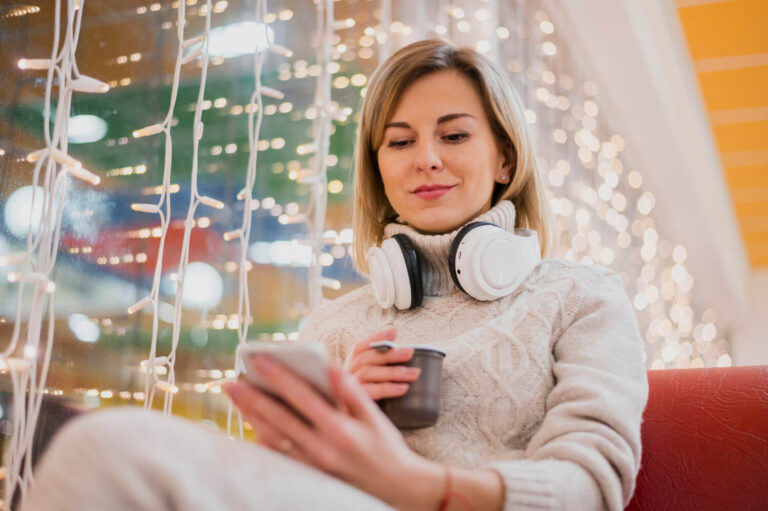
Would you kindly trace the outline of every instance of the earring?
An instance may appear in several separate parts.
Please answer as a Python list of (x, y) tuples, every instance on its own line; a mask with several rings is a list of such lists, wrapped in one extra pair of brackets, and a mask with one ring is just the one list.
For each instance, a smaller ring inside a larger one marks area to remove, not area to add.
[(505, 183), (507, 179), (507, 175), (503, 174), (501, 174), (498, 176), (498, 180), (503, 183), (504, 181)]

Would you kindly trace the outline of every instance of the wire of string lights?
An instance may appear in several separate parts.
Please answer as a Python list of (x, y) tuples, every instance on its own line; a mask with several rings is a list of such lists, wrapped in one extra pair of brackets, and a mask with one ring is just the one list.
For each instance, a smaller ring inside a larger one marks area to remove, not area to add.
[[(247, 121), (248, 129), (249, 156), (248, 160), (245, 186), (236, 199), (244, 201), (242, 226), (236, 231), (236, 238), (240, 240), (240, 253), (238, 269), (238, 343), (234, 361), (235, 369), (238, 373), (241, 368), (240, 352), (246, 342), (251, 321), (249, 289), (247, 272), (248, 268), (247, 254), (250, 238), (251, 226), (253, 215), (253, 190), (255, 183), (258, 158), (258, 144), (263, 118), (263, 89), (261, 79), (261, 75), (264, 59), (264, 51), (256, 51), (254, 55), (254, 90), (250, 96)], [(255, 7), (255, 17), (257, 22), (263, 26), (267, 8), (266, 0), (259, 0)], [(232, 418), (234, 410), (232, 403), (228, 401), (227, 424), (227, 433), (232, 436)], [(243, 438), (243, 423), (241, 413), (237, 410), (239, 438)], [(228, 232), (224, 239), (232, 239)], [(279, 92), (273, 96), (280, 96)]]
[(300, 223), (306, 224), (310, 240), (300, 242), (310, 247), (312, 254), (309, 265), (307, 310), (311, 311), (323, 301), (322, 287), (337, 289), (341, 287), (340, 281), (322, 276), (323, 244), (326, 239), (323, 231), (326, 216), (328, 185), (327, 173), (333, 121), (346, 122), (352, 108), (342, 109), (336, 102), (332, 101), (331, 88), (333, 70), (333, 40), (335, 31), (353, 27), (355, 23), (353, 19), (335, 20), (332, 1), (322, 0), (316, 2), (316, 25), (317, 43), (315, 47), (315, 55), (318, 71), (316, 78), (312, 110), (317, 113), (313, 117), (312, 142), (300, 145), (296, 150), (300, 155), (313, 154), (310, 160), (310, 169), (300, 172), (294, 177), (298, 184), (311, 186), (310, 199), (304, 213), (280, 215), (280, 223), (284, 225)]
[(318, 42), (316, 52), (316, 58), (320, 68), (320, 72), (316, 79), (315, 103), (318, 113), (313, 125), (315, 156), (311, 183), (313, 188), (312, 195), (311, 215), (309, 221), (310, 238), (313, 251), (312, 265), (310, 272), (308, 305), (310, 310), (319, 306), (322, 300), (322, 286), (337, 287), (338, 283), (322, 277), (322, 267), (320, 260), (322, 245), (322, 236), (327, 204), (327, 172), (332, 116), (343, 115), (331, 103), (331, 41), (334, 31), (334, 13), (332, 0), (327, 0), (316, 3), (316, 22)]
[[(16, 491), (23, 498), (33, 481), (32, 463), (22, 461), (31, 459), (34, 434), (43, 397), (53, 344), (55, 300), (56, 286), (51, 277), (58, 253), (62, 214), (70, 176), (94, 186), (100, 184), (100, 178), (85, 168), (81, 162), (68, 154), (68, 128), (73, 92), (104, 93), (110, 89), (108, 85), (94, 78), (80, 73), (74, 56), (80, 32), (84, 1), (68, 0), (66, 7), (66, 30), (61, 44), (62, 1), (56, 0), (54, 7), (53, 45), (50, 59), (21, 59), (17, 66), (23, 70), (47, 70), (43, 117), (43, 131), (46, 147), (28, 154), (26, 160), (35, 165), (32, 174), (32, 198), (29, 205), (31, 219), (37, 204), (43, 203), (39, 224), (30, 221), (26, 237), (26, 251), (3, 257), (0, 264), (19, 267), (8, 274), (8, 281), (18, 284), (14, 328), (10, 341), (0, 356), (0, 371), (9, 373), (13, 392), (12, 429), (5, 456), (3, 509), (9, 510)], [(27, 284), (32, 288), (26, 323), (26, 339), (20, 343), (24, 312), (23, 301)], [(53, 87), (57, 82), (58, 90), (55, 119), (51, 123), (51, 107)], [(43, 322), (48, 324), (40, 363)]]
[[(159, 214), (162, 232), (152, 286), (150, 294), (129, 308), (128, 313), (134, 313), (151, 304), (153, 312), (153, 324), (149, 358), (141, 362), (140, 368), (146, 375), (144, 408), (151, 408), (157, 390), (164, 392), (163, 413), (170, 414), (172, 410), (173, 396), (178, 392), (174, 368), (176, 349), (178, 345), (182, 310), (181, 303), (183, 294), (184, 276), (188, 267), (190, 234), (194, 224), (194, 213), (200, 204), (217, 209), (224, 209), (224, 203), (213, 198), (199, 194), (197, 187), (198, 146), (203, 134), (202, 109), (208, 65), (208, 43), (210, 35), (211, 0), (206, 1), (205, 33), (185, 40), (185, 2), (179, 2), (177, 9), (177, 33), (178, 49), (174, 72), (169, 110), (163, 122), (134, 131), (135, 138), (161, 133), (165, 134), (165, 156), (160, 198), (158, 204), (133, 204), (132, 209), (136, 211)], [(179, 85), (181, 67), (198, 59), (202, 58), (202, 69), (193, 127), (193, 159), (190, 192), (190, 202), (187, 214), (179, 266), (176, 275), (176, 293), (174, 307), (173, 337), (171, 350), (168, 355), (157, 356), (158, 314), (160, 282), (162, 275), (164, 248), (171, 216), (170, 181), (173, 145), (171, 134), (171, 126)], [(160, 377), (167, 373), (166, 380)]]
[[(238, 345), (236, 350), (234, 363), (236, 373), (240, 371), (242, 362), (240, 356), (241, 351), (246, 342), (251, 321), (248, 279), (248, 263), (247, 258), (255, 201), (253, 194), (257, 174), (258, 152), (258, 145), (263, 119), (263, 100), (264, 96), (282, 99), (282, 92), (263, 86), (261, 76), (266, 51), (256, 51), (254, 55), (254, 89), (249, 100), (247, 120), (248, 124), (249, 154), (245, 185), (236, 198), (244, 202), (242, 225), (237, 230), (224, 234), (224, 240), (240, 239), (240, 247), (238, 277)], [(255, 7), (255, 21), (262, 26), (266, 26), (265, 19), (267, 12), (267, 0), (259, 0)], [(280, 55), (291, 56), (292, 52), (287, 48), (270, 43), (269, 49)], [(232, 436), (232, 417), (235, 410), (229, 401), (227, 417), (227, 433)], [(243, 423), (241, 414), (238, 409), (237, 414), (239, 436), (243, 438)], [(219, 384), (222, 380), (209, 383), (209, 387)]]
[[(211, 0), (207, 0), (205, 7), (205, 33), (192, 39), (201, 42), (195, 44), (203, 46), (191, 50), (188, 55), (200, 54), (201, 62), (201, 74), (193, 124), (193, 138), (192, 165), (190, 181), (190, 200), (184, 227), (184, 231), (179, 265), (176, 275), (176, 292), (174, 304), (174, 318), (172, 330), (172, 344), (170, 352), (166, 357), (168, 368), (168, 375), (165, 381), (156, 382), (155, 387), (167, 390), (164, 397), (164, 412), (170, 414), (174, 395), (179, 390), (175, 382), (175, 362), (181, 327), (182, 303), (185, 278), (189, 263), (190, 236), (195, 223), (195, 212), (197, 208), (203, 201), (204, 197), (200, 195), (197, 184), (199, 144), (203, 135), (204, 127), (202, 120), (202, 104), (204, 100), (205, 91), (209, 60), (209, 44), (211, 24)], [(151, 407), (152, 402), (152, 395), (144, 404)], [(189, 60), (189, 55), (181, 58)]]
[[(331, 41), (336, 25), (333, 14), (333, 0), (316, 3), (316, 31), (318, 40), (316, 57), (320, 70), (316, 80), (314, 104), (318, 114), (313, 123), (313, 142), (304, 146), (305, 155), (314, 151), (312, 171), (297, 178), (298, 183), (312, 186), (312, 192), (306, 214), (282, 216), (282, 224), (304, 222), (308, 225), (313, 256), (308, 283), (308, 301), (310, 310), (318, 305), (322, 299), (322, 286), (338, 287), (338, 281), (322, 278), (322, 267), (320, 263), (327, 198), (327, 166), (332, 118), (346, 119), (345, 115), (331, 101)], [(224, 235), (227, 240), (239, 238), (241, 242), (239, 279), (238, 286), (238, 345), (235, 355), (235, 374), (239, 373), (242, 363), (240, 353), (247, 340), (248, 328), (251, 321), (247, 277), (247, 250), (249, 242), (251, 223), (251, 204), (257, 165), (257, 147), (263, 116), (263, 95), (282, 100), (282, 93), (261, 85), (261, 71), (264, 57), (262, 52), (256, 52), (254, 67), (255, 89), (250, 99), (249, 112), (249, 145), (250, 151), (245, 188), (238, 194), (238, 200), (245, 200), (244, 214), (242, 227)], [(256, 4), (256, 21), (263, 24), (267, 11), (266, 1), (261, 0)], [(272, 43), (268, 48), (279, 55), (291, 56), (291, 50)], [(227, 432), (232, 436), (232, 418), (234, 410), (230, 402), (227, 417)], [(237, 412), (239, 437), (243, 437), (243, 424), (241, 415)], [(226, 378), (207, 383), (209, 388), (230, 380)]]
[(391, 0), (381, 0), (381, 16), (380, 29), (378, 34), (379, 50), (379, 62), (384, 62), (391, 52), (391, 46), (392, 48), (390, 29), (392, 22), (392, 15)]

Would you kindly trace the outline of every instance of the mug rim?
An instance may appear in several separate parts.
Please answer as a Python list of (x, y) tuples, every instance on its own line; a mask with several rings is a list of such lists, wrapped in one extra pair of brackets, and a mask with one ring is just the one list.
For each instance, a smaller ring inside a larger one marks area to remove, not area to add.
[(438, 347), (431, 345), (420, 344), (418, 345), (407, 345), (408, 347), (412, 347), (416, 351), (418, 350), (438, 353), (444, 357), (446, 356), (446, 352), (442, 349)]

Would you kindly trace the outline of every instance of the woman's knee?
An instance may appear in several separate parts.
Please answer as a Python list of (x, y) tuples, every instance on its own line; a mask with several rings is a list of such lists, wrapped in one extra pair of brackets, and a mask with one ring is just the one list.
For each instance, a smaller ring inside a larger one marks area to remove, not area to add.
[(159, 431), (163, 430), (163, 416), (155, 412), (150, 412), (136, 408), (116, 408), (87, 413), (69, 421), (53, 438), (42, 458), (43, 463), (47, 458), (55, 458), (61, 463), (66, 463), (66, 460), (76, 460), (87, 458), (96, 463), (105, 456), (113, 455), (117, 451), (127, 449), (135, 451), (145, 438), (150, 438)]

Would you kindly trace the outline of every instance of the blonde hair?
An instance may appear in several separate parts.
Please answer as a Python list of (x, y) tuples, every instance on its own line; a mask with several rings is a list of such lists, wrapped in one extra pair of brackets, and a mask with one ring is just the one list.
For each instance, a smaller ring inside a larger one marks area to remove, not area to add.
[(379, 66), (370, 79), (360, 112), (355, 152), (353, 228), (354, 234), (353, 261), (358, 270), (366, 275), (368, 271), (366, 253), (370, 246), (380, 244), (384, 237), (384, 227), (398, 216), (386, 197), (377, 159), (377, 151), (383, 139), (386, 123), (391, 119), (399, 99), (408, 86), (427, 74), (443, 70), (457, 70), (466, 76), (475, 86), (482, 100), (490, 124), (500, 148), (514, 161), (510, 183), (496, 185), (492, 199), (492, 206), (505, 199), (512, 200), (516, 209), (516, 226), (537, 230), (543, 258), (548, 254), (551, 243), (552, 221), (547, 197), (537, 164), (531, 138), (527, 130), (522, 103), (511, 83), (491, 60), (471, 48), (457, 48), (444, 41), (432, 39), (417, 42), (400, 49)]

